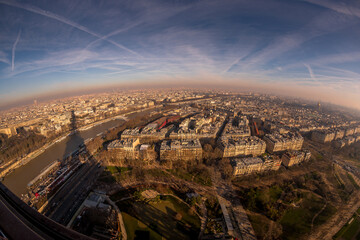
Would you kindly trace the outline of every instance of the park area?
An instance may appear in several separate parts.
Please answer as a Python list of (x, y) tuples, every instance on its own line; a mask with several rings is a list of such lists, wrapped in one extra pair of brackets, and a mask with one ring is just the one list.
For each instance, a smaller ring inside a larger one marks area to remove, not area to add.
[(333, 238), (333, 239), (340, 240), (355, 240), (360, 239), (360, 218), (359, 216), (360, 212), (360, 207), (355, 214), (352, 217), (345, 225)]
[(187, 239), (197, 239), (200, 231), (200, 227), (201, 223), (199, 217), (196, 215), (195, 210), (190, 207), (173, 196), (157, 196), (154, 200), (148, 201), (135, 200), (134, 198), (117, 202), (118, 207), (122, 213), (124, 222), (128, 237), (128, 239)]

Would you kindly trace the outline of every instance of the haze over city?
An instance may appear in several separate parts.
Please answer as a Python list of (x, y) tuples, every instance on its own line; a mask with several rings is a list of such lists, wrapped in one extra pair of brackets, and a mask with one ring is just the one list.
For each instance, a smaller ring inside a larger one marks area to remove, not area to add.
[(358, 1), (267, 1), (154, 1), (18, 1), (0, 0), (0, 101), (2, 107), (25, 98), (35, 99), (40, 96), (58, 94), (70, 91), (127, 86), (149, 87), (153, 84), (166, 87), (177, 86), (188, 87), (197, 86), (218, 87), (265, 92), (308, 98), (315, 101), (325, 101), (360, 109), (360, 84), (359, 80), (360, 48), (359, 42), (360, 34), (360, 5)]

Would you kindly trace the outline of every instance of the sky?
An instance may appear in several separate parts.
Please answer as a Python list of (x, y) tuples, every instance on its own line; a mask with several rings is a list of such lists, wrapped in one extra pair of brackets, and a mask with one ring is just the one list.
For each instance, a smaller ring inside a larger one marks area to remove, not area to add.
[(159, 82), (189, 86), (195, 83), (206, 86), (211, 84), (255, 90), (306, 98), (318, 101), (326, 101), (360, 109), (360, 1), (320, 0), (119, 0), (40, 0), (22, 1), (0, 0), (0, 106), (24, 98), (38, 96), (42, 94), (125, 84), (149, 84)]

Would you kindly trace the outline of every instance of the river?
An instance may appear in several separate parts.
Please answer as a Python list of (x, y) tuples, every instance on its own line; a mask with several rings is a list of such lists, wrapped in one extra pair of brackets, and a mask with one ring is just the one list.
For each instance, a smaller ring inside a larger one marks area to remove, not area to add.
[(124, 122), (123, 120), (115, 119), (93, 127), (87, 130), (81, 131), (77, 133), (67, 137), (61, 141), (54, 144), (45, 150), (45, 151), (25, 165), (20, 167), (16, 169), (5, 177), (3, 184), (7, 186), (10, 190), (18, 196), (27, 192), (27, 184), (42, 172), (43, 169), (53, 162), (64, 157), (78, 149), (79, 145), (89, 138), (93, 138), (97, 135), (111, 128), (119, 125)]

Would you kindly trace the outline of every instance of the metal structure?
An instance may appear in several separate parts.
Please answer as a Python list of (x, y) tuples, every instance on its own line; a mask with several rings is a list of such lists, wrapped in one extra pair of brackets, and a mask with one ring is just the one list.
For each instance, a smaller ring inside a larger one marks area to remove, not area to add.
[(20, 239), (24, 240), (29, 239), (60, 239), (58, 240), (67, 239), (90, 240), (91, 238), (69, 229), (64, 226), (57, 223), (36, 211), (36, 210), (30, 207), (22, 201), (0, 182), (0, 239)]

